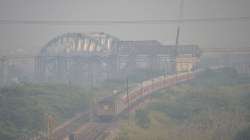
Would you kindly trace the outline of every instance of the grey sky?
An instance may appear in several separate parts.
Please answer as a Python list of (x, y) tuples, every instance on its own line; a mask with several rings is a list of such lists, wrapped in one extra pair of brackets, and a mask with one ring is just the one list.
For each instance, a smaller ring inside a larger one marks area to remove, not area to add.
[[(154, 19), (170, 19), (177, 18), (179, 14), (179, 0), (70, 0), (0, 0), (0, 19), (31, 20), (131, 20)], [(167, 44), (173, 44), (175, 40), (176, 24), (148, 25), (141, 25), (137, 24), (133, 25), (116, 25), (72, 26), (40, 25), (25, 25), (11, 24), (13, 25), (0, 24), (0, 54), (10, 53), (10, 51), (23, 49), (29, 53), (35, 53), (48, 41), (52, 38), (66, 32), (82, 32), (101, 31), (106, 32), (125, 40), (132, 40), (155, 39), (159, 40)], [(181, 33), (181, 43), (186, 44), (188, 43), (197, 44), (203, 47), (238, 47), (236, 46), (250, 47), (250, 21), (246, 22), (236, 22), (204, 23), (188, 23), (182, 26)], [(235, 17), (250, 16), (250, 0), (184, 0), (184, 18), (215, 17)]]

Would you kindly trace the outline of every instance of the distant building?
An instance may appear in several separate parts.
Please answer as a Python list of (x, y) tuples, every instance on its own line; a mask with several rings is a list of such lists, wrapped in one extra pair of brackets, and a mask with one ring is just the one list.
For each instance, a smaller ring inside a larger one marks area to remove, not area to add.
[(200, 60), (201, 52), (200, 48), (196, 45), (179, 45), (175, 47), (177, 48), (176, 62), (176, 72), (180, 73), (181, 72), (185, 72), (195, 70)]
[(183, 72), (190, 72), (196, 68), (199, 62), (199, 58), (198, 57), (194, 57), (191, 55), (187, 55), (187, 54), (185, 55), (180, 55), (177, 57), (176, 58), (176, 70), (178, 73)]
[[(143, 40), (141, 41), (119, 41), (117, 44), (118, 52), (117, 50), (118, 57), (120, 57), (123, 61), (123, 66), (127, 65), (126, 63), (132, 61), (129, 59), (133, 59), (134, 63), (137, 68), (147, 68), (151, 67), (156, 68), (162, 68), (168, 69), (169, 72), (171, 68), (173, 73), (173, 69), (172, 69), (176, 54), (176, 49), (172, 46), (166, 46), (162, 45), (159, 41), (153, 40)], [(164, 68), (167, 67), (168, 65), (168, 68)]]
[[(154, 40), (124, 41), (105, 33), (67, 33), (57, 37), (48, 42), (41, 50), (36, 59), (36, 63), (35, 67), (37, 79), (42, 79), (39, 81), (69, 81), (73, 83), (82, 83), (89, 80), (92, 83), (98, 79), (110, 79), (108, 78), (123, 76), (130, 73), (135, 72), (135, 70), (147, 69), (166, 72), (167, 74), (171, 74), (177, 71), (190, 70), (194, 67), (195, 63), (193, 59), (200, 56), (201, 51), (197, 45), (164, 45), (158, 41)], [(182, 64), (186, 61), (192, 61), (192, 62)], [(183, 57), (187, 55), (191, 57)]]

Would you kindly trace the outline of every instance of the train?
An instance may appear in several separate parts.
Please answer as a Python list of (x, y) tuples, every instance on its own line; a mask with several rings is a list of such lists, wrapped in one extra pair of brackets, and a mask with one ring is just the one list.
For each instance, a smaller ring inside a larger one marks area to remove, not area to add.
[(134, 106), (140, 102), (142, 100), (147, 97), (151, 94), (158, 90), (176, 85), (190, 80), (194, 78), (195, 74), (199, 71), (189, 71), (187, 72), (179, 73), (177, 74), (160, 76), (156, 78), (145, 81), (135, 87), (127, 94), (123, 92), (123, 94), (117, 94), (109, 96), (106, 97), (98, 101), (97, 102), (95, 106), (94, 112), (95, 116), (101, 120), (105, 121), (109, 121), (114, 119), (117, 115), (118, 116), (127, 110), (129, 110)]
[(79, 135), (75, 133), (71, 133), (69, 136), (69, 140), (79, 140), (78, 136)]

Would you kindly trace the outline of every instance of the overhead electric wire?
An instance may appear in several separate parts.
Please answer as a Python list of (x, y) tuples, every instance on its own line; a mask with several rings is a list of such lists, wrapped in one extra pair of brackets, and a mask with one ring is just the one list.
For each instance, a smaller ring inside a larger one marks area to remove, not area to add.
[(120, 24), (170, 24), (187, 23), (191, 23), (208, 22), (212, 22), (210, 23), (217, 22), (222, 22), (241, 21), (250, 21), (250, 16), (246, 16), (244, 17), (223, 17), (203, 18), (193, 18), (173, 19), (159, 19), (131, 20), (18, 20), (0, 19), (0, 24), (19, 24), (38, 25), (101, 25)]

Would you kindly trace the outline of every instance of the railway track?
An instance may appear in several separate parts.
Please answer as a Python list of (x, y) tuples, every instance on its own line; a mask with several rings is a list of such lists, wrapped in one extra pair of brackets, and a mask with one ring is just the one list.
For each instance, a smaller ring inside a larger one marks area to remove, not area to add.
[[(79, 120), (82, 118), (89, 117), (89, 113), (91, 112), (87, 111), (85, 112), (79, 113), (77, 114), (72, 118), (60, 125), (53, 130), (53, 136), (55, 140), (62, 140), (66, 138), (70, 132), (74, 131), (78, 128), (75, 128), (74, 124)], [(87, 122), (88, 121), (84, 122), (87, 123)]]
[[(136, 110), (139, 107), (143, 105), (143, 102), (149, 98), (152, 93), (163, 88), (166, 88), (174, 86), (177, 84), (191, 80), (194, 78), (194, 74), (200, 73), (203, 70), (197, 70), (197, 71), (193, 73), (189, 72), (185, 74), (173, 75), (167, 77), (161, 76), (151, 80), (143, 81), (143, 86), (137, 86), (132, 90), (130, 92), (129, 96), (123, 96), (126, 97), (121, 99), (126, 99), (128, 100), (131, 96), (132, 98), (130, 99), (141, 97), (140, 99), (136, 99), (131, 105), (130, 103), (130, 107), (125, 108), (118, 114), (117, 115), (113, 121), (106, 123), (91, 122), (87, 121), (81, 125), (78, 129), (74, 128), (72, 128), (72, 124), (74, 123), (82, 117), (89, 117), (91, 112), (89, 111), (82, 113), (78, 114), (74, 117), (63, 124), (59, 126), (53, 131), (55, 138), (55, 140), (69, 140), (70, 133), (76, 136), (77, 137), (72, 140), (103, 140), (111, 134), (111, 131), (115, 128), (117, 128), (118, 121), (120, 117), (123, 114), (127, 111), (132, 112)], [(220, 66), (218, 67), (213, 67), (214, 70), (222, 68), (224, 66)], [(147, 94), (143, 96), (142, 97), (143, 94)]]
[[(115, 126), (116, 122), (118, 122), (120, 116), (126, 112), (126, 110), (129, 110), (129, 113), (137, 108), (136, 106), (140, 106), (141, 103), (153, 92), (159, 90), (159, 89), (168, 87), (173, 86), (176, 84), (177, 84), (177, 80), (175, 76), (169, 77), (172, 80), (167, 83), (164, 81), (166, 80), (165, 78), (161, 76), (156, 79), (155, 78), (153, 83), (151, 80), (147, 81), (144, 82), (144, 87), (135, 87), (130, 93), (131, 96), (136, 95), (140, 96), (141, 97), (140, 100), (135, 100), (137, 101), (133, 102), (129, 108), (124, 108), (124, 110), (119, 113), (120, 114), (116, 116), (114, 120), (108, 123), (103, 123), (93, 122), (87, 123), (83, 125), (73, 133), (74, 140), (104, 140), (106, 135), (108, 135), (110, 132), (111, 128)], [(178, 83), (192, 79), (193, 78), (188, 76), (190, 75), (183, 75), (185, 76), (180, 76), (178, 79)], [(146, 93), (146, 95), (142, 96), (140, 95), (143, 95), (139, 93)], [(65, 140), (68, 140), (66, 137)]]
[[(128, 104), (127, 100), (131, 100), (134, 102), (128, 106), (122, 109), (111, 122), (107, 123), (89, 122), (83, 125), (75, 131), (74, 130), (73, 135), (76, 137), (72, 140), (104, 140), (106, 136), (110, 133), (111, 128), (115, 128), (120, 116), (129, 110), (129, 112), (134, 111), (139, 106), (154, 92), (163, 88), (166, 88), (171, 87), (176, 85), (193, 79), (195, 74), (200, 72), (200, 70), (199, 70), (195, 72), (188, 72), (176, 75), (172, 75), (167, 77), (162, 76), (149, 80), (143, 82), (142, 86), (137, 86), (132, 90), (131, 90), (129, 94), (124, 96), (121, 96), (122, 102), (123, 103)], [(63, 139), (65, 140), (69, 140), (68, 136)], [(219, 68), (214, 68), (217, 69)]]

